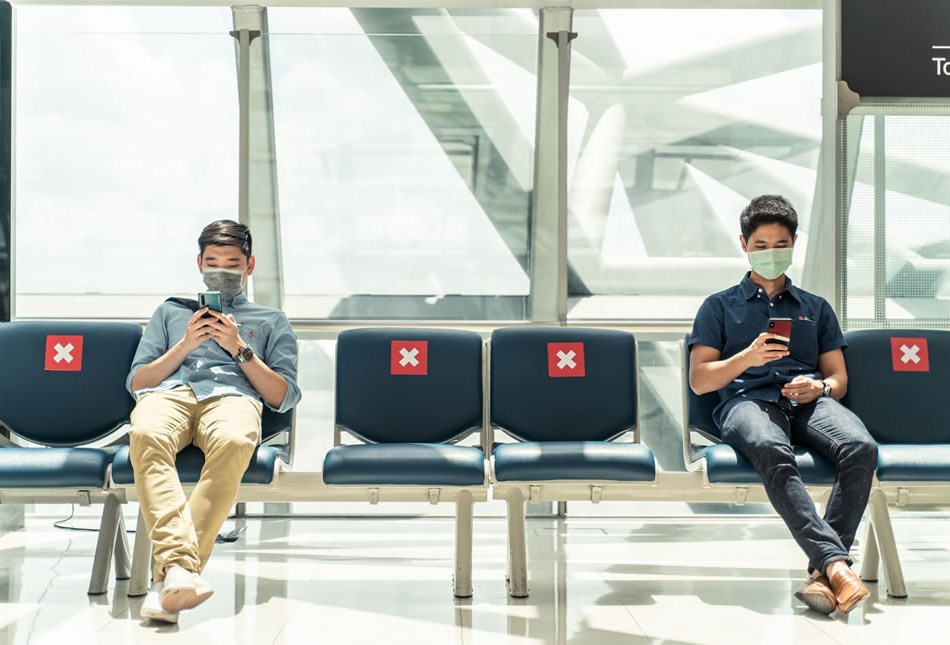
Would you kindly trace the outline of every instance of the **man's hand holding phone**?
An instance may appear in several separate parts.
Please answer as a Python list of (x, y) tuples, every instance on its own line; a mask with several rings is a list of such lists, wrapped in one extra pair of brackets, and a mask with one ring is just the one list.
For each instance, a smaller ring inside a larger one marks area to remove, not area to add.
[(212, 338), (212, 333), (214, 330), (213, 323), (217, 320), (211, 316), (207, 307), (203, 307), (194, 313), (187, 326), (185, 335), (180, 342), (184, 345), (184, 349), (189, 353), (197, 348), (204, 342)]
[(751, 366), (761, 366), (788, 356), (789, 352), (787, 345), (782, 342), (776, 342), (780, 337), (776, 334), (768, 332), (762, 332), (744, 352), (747, 360)]
[(799, 375), (783, 386), (781, 393), (785, 398), (796, 403), (803, 404), (810, 403), (823, 395), (824, 385), (822, 381)]

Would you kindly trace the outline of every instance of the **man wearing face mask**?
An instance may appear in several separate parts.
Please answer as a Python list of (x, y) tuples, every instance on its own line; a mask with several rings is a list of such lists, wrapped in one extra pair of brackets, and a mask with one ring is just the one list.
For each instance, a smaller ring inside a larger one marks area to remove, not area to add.
[[(208, 289), (221, 292), (222, 312), (186, 306), (190, 303), (172, 298), (158, 307), (147, 325), (133, 361), (126, 385), (137, 401), (131, 417), (130, 454), (141, 511), (153, 546), (153, 583), (141, 611), (142, 617), (176, 623), (181, 610), (193, 608), (211, 596), (214, 589), (198, 575), (206, 566), (217, 535), (237, 497), (240, 481), (259, 442), (262, 405), (281, 412), (294, 408), (302, 396), (296, 382), (297, 341), (286, 317), (281, 311), (254, 304), (245, 296), (246, 282), (255, 267), (248, 227), (226, 219), (205, 226), (199, 237), (198, 268)], [(192, 443), (204, 452), (205, 464), (192, 494), (187, 500), (174, 465), (177, 453)]]
[[(847, 373), (842, 351), (845, 342), (836, 317), (828, 302), (793, 285), (785, 273), (791, 263), (798, 222), (794, 207), (783, 197), (766, 195), (753, 199), (740, 215), (741, 243), (752, 267), (739, 284), (707, 298), (696, 315), (690, 338), (690, 385), (697, 394), (719, 391), (721, 402), (713, 414), (724, 441), (752, 462), (764, 484), (769, 499), (808, 558), (809, 578), (795, 594), (810, 608), (825, 614), (848, 612), (870, 594), (850, 565), (849, 551), (868, 500), (878, 448), (860, 420), (838, 402), (847, 390)], [(820, 452), (836, 466), (836, 479), (823, 517), (819, 516), (798, 472), (792, 445), (799, 445)], [(786, 345), (777, 334), (767, 332), (769, 318), (792, 319), (790, 341)]]

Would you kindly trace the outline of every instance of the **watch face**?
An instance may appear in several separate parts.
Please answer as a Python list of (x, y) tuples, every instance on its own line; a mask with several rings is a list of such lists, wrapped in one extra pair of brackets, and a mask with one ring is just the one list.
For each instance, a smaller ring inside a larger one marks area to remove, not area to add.
[(244, 345), (238, 352), (236, 359), (237, 361), (242, 363), (247, 362), (253, 358), (254, 354), (252, 348), (248, 345)]

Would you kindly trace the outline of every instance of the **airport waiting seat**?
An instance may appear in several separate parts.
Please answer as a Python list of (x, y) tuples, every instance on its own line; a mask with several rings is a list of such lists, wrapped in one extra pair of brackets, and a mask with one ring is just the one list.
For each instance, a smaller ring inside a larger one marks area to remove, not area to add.
[(89, 594), (104, 594), (113, 552), (116, 556), (116, 578), (129, 578), (129, 558), (119, 498), (107, 489), (113, 448), (93, 448), (88, 445), (102, 442), (126, 424), (134, 403), (124, 384), (141, 335), (141, 327), (133, 324), (98, 322), (20, 321), (0, 324), (0, 424), (12, 435), (37, 447), (23, 447), (6, 439), (0, 451), (0, 498), (2, 502), (104, 504), (89, 590)]
[(844, 352), (849, 374), (848, 390), (842, 402), (860, 417), (878, 444), (878, 466), (869, 504), (870, 521), (861, 573), (866, 580), (877, 579), (879, 565), (882, 561), (888, 595), (899, 598), (907, 595), (887, 506), (888, 502), (902, 508), (912, 506), (946, 506), (950, 500), (950, 426), (943, 400), (950, 382), (950, 331), (913, 329), (874, 329), (850, 331), (844, 335), (848, 345)]
[[(516, 440), (512, 443), (495, 443), (492, 452), (492, 498), (506, 499), (508, 515), (508, 593), (514, 597), (527, 597), (527, 557), (525, 539), (525, 502), (585, 500), (595, 502), (605, 499), (636, 499), (639, 491), (654, 485), (656, 466), (653, 451), (638, 442), (638, 399), (637, 346), (634, 336), (624, 331), (585, 328), (529, 326), (494, 330), (489, 346), (490, 366), (490, 427)], [(617, 441), (624, 435), (632, 435), (632, 441)]]
[[(761, 481), (751, 462), (721, 441), (720, 431), (713, 420), (713, 411), (720, 401), (718, 391), (699, 395), (693, 392), (689, 384), (689, 336), (684, 340), (683, 357), (684, 418), (683, 434), (684, 458), (688, 470), (703, 470), (707, 485), (730, 487), (735, 488), (735, 502), (739, 504), (749, 501), (749, 486), (761, 486)], [(819, 454), (798, 446), (793, 446), (796, 462), (803, 481), (814, 496), (829, 492), (835, 477), (835, 469), (832, 463)], [(765, 491), (757, 491), (756, 500), (763, 497)]]
[[(271, 487), (277, 483), (280, 473), (288, 470), (292, 466), (295, 420), (295, 409), (279, 413), (264, 405), (261, 420), (261, 443), (252, 455), (242, 480), (242, 491), (249, 487)], [(133, 597), (146, 595), (149, 583), (152, 544), (147, 534), (143, 516), (139, 513), (133, 550), (131, 577), (127, 596)], [(204, 454), (198, 447), (191, 445), (181, 451), (176, 458), (176, 466), (180, 480), (187, 491), (198, 482), (204, 463)], [(130, 459), (128, 445), (120, 447), (112, 459), (111, 487), (126, 489), (128, 498), (134, 498), (134, 474)], [(238, 501), (244, 501), (245, 496), (239, 491)]]
[[(456, 445), (461, 440), (476, 433), (481, 441), (483, 425), (483, 339), (475, 332), (457, 330), (394, 328), (349, 329), (339, 334), (337, 348), (335, 429), (334, 446), (324, 458), (323, 476), (329, 495), (338, 500), (364, 500), (372, 504), (388, 501), (456, 502), (455, 597), (472, 596), (472, 542), (473, 502), (487, 500), (486, 458), (480, 440), (478, 446)], [(357, 442), (344, 445), (344, 437)]]

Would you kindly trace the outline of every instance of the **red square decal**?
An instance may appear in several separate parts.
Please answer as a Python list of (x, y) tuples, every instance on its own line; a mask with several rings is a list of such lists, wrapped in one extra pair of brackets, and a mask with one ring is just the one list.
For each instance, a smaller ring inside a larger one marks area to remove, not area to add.
[(83, 336), (48, 335), (46, 340), (45, 357), (45, 371), (82, 371), (82, 358)]
[(427, 375), (427, 340), (392, 340), (391, 345), (391, 375)]
[(584, 347), (582, 342), (561, 343), (553, 342), (548, 344), (548, 369), (550, 377), (585, 377)]
[(929, 372), (929, 358), (927, 342), (927, 338), (891, 337), (892, 366), (894, 371)]

